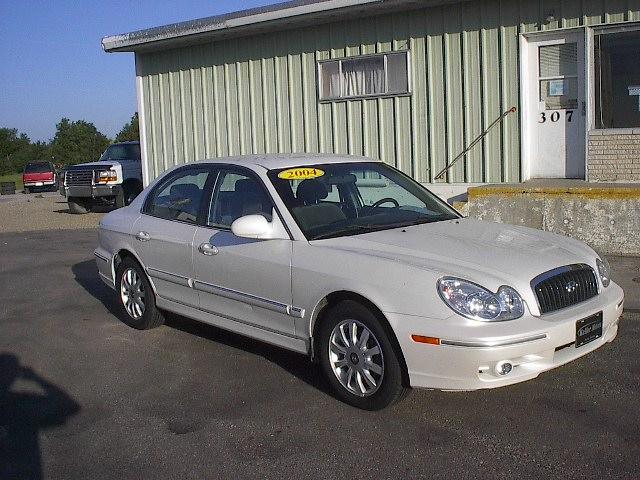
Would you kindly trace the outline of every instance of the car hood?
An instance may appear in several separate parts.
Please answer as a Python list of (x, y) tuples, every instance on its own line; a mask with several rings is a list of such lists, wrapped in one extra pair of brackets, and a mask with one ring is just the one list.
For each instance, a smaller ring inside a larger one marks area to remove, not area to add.
[(529, 228), (469, 219), (458, 219), (337, 238), (310, 242), (311, 244), (346, 250), (356, 253), (383, 258), (404, 264), (434, 271), (441, 275), (459, 276), (493, 288), (505, 283), (516, 285), (528, 282), (539, 274), (560, 266), (577, 263), (585, 263), (594, 266), (596, 254), (586, 245), (570, 238)]
[(98, 161), (94, 162), (91, 162), (79, 164), (69, 167), (68, 169), (91, 167), (102, 167), (107, 169), (112, 167), (114, 166), (119, 162), (113, 161)]

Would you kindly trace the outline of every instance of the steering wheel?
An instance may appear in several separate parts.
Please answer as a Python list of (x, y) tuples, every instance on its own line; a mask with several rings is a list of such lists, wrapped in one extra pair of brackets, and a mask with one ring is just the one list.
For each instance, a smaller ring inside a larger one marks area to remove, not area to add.
[(385, 203), (393, 203), (395, 207), (395, 208), (399, 208), (400, 206), (397, 200), (387, 197), (381, 199), (377, 201), (373, 204), (372, 203), (371, 208), (375, 208)]

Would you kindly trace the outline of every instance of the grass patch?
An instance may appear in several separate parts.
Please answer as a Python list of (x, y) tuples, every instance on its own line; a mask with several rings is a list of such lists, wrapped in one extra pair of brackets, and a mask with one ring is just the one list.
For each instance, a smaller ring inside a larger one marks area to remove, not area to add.
[(0, 175), (0, 182), (15, 182), (16, 184), (16, 191), (22, 190), (23, 188), (22, 175), (21, 173), (14, 173), (16, 174)]

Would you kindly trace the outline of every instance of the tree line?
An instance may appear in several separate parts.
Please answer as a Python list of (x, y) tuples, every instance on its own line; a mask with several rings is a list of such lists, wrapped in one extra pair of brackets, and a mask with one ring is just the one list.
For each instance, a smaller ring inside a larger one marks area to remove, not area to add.
[[(28, 162), (37, 161), (50, 161), (58, 167), (73, 165), (97, 160), (112, 140), (100, 132), (94, 124), (83, 120), (71, 121), (67, 118), (63, 118), (56, 126), (56, 132), (52, 140), (46, 142), (38, 141), (33, 143), (25, 133), (19, 133), (17, 129), (7, 128), (0, 128), (0, 175), (15, 173), (20, 173)], [(138, 114), (134, 113), (130, 121), (124, 125), (113, 141), (115, 142), (139, 140)]]

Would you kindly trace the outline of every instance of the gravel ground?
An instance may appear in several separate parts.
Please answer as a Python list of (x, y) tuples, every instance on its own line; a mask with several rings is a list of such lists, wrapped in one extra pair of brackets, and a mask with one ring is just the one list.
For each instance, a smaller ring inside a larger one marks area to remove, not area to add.
[(74, 215), (69, 212), (66, 199), (57, 192), (47, 193), (5, 195), (0, 197), (0, 233), (48, 230), (55, 230), (89, 228), (96, 228), (104, 213), (92, 213), (81, 215)]

